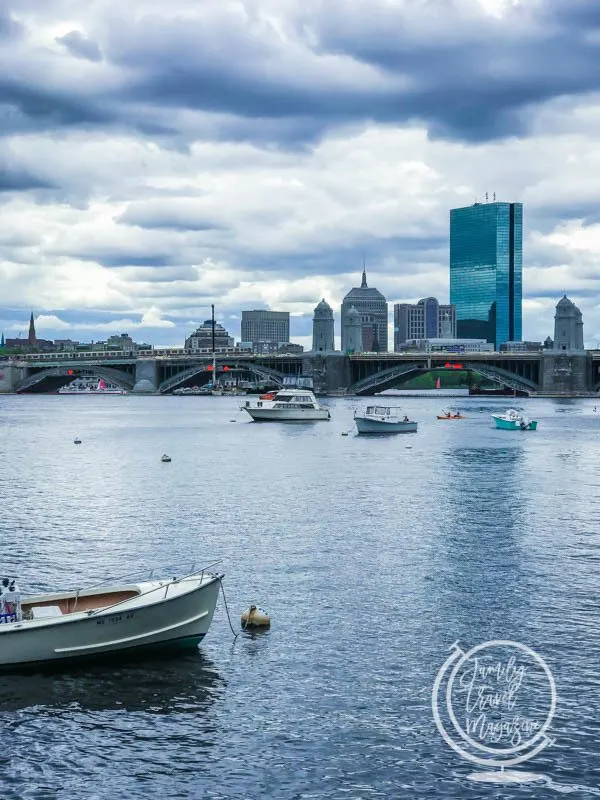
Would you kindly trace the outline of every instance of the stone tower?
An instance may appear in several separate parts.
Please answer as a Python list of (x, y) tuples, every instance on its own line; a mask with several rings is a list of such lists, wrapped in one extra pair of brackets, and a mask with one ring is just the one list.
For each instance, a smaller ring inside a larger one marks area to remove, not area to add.
[(582, 313), (576, 305), (565, 295), (558, 303), (556, 307), (555, 317), (554, 340), (553, 349), (561, 351), (578, 350), (584, 350)]
[(363, 351), (362, 330), (362, 320), (361, 315), (353, 305), (347, 311), (344, 316), (342, 331), (345, 352), (354, 352), (358, 353)]
[(330, 352), (335, 350), (334, 339), (334, 322), (333, 311), (330, 305), (323, 298), (314, 310), (313, 325), (313, 341), (312, 348), (313, 352)]

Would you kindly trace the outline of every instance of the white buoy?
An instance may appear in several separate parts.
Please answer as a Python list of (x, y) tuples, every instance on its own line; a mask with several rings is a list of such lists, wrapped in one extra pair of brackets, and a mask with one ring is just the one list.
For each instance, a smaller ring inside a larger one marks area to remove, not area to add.
[(241, 624), (243, 629), (267, 627), (270, 627), (270, 619), (266, 611), (254, 605), (252, 605), (241, 614)]

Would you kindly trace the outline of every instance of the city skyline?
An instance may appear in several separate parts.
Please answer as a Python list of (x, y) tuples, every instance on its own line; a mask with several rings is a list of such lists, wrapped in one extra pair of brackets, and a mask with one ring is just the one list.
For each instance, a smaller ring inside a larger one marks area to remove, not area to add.
[[(588, 344), (600, 341), (600, 223), (597, 217), (600, 193), (593, 176), (599, 159), (595, 120), (600, 114), (595, 47), (585, 39), (597, 24), (587, 3), (517, 3), (489, 0), (442, 4), (432, 16), (427, 3), (356, 2), (355, 7), (265, 1), (242, 14), (237, 3), (183, 0), (167, 5), (150, 0), (78, 6), (61, 0), (7, 0), (0, 11), (0, 33), (8, 80), (0, 78), (0, 99), (8, 111), (0, 138), (0, 328), (15, 338), (34, 307), (41, 337), (98, 339), (122, 329), (157, 344), (176, 344), (206, 317), (212, 301), (219, 307), (222, 321), (237, 337), (241, 310), (259, 308), (290, 312), (294, 341), (310, 342), (312, 309), (324, 296), (336, 311), (366, 256), (370, 284), (378, 288), (391, 306), (430, 296), (449, 301), (447, 210), (490, 197), (522, 201), (526, 209), (523, 338), (543, 339), (556, 297), (566, 292), (584, 312)], [(233, 50), (241, 55), (233, 63), (222, 55)], [(466, 53), (479, 67), (465, 70)], [(440, 58), (422, 58), (433, 47)], [(173, 75), (185, 76), (173, 87)]]

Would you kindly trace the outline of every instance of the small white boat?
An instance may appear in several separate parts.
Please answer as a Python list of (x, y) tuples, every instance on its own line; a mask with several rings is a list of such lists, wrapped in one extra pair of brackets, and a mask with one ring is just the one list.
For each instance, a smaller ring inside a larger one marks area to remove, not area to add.
[(523, 431), (530, 430), (536, 431), (538, 422), (535, 420), (530, 420), (514, 409), (509, 409), (503, 414), (491, 414), (497, 428), (508, 430), (519, 430)]
[(79, 437), (75, 437), (74, 442), (74, 444), (78, 445), (82, 443), (82, 441)]
[(208, 631), (215, 609), (222, 575), (203, 570), (177, 578), (128, 583), (29, 596), (21, 594), (14, 584), (1, 587), (0, 602), (0, 670), (18, 671), (26, 668), (52, 665), (60, 662), (97, 659), (113, 655), (135, 655), (157, 650), (177, 650), (196, 647)]
[(273, 421), (296, 422), (330, 420), (329, 408), (319, 405), (313, 392), (307, 389), (295, 388), (281, 389), (272, 401), (260, 400), (254, 402), (248, 401), (240, 408), (249, 414), (254, 421)]
[(161, 462), (166, 463), (168, 463), (172, 461), (171, 457), (166, 454), (163, 454), (161, 458)]
[(405, 414), (401, 414), (402, 409), (396, 407), (376, 406), (368, 406), (364, 412), (356, 413), (354, 417), (357, 430), (359, 434), (385, 434), (408, 433), (416, 433), (417, 429), (418, 423), (409, 419)]

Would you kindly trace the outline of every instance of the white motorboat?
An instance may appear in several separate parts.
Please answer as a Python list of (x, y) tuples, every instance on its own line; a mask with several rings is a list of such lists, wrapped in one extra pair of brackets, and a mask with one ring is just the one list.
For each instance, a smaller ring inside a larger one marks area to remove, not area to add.
[(408, 433), (416, 433), (417, 429), (418, 423), (409, 419), (409, 417), (401, 413), (401, 409), (396, 407), (376, 406), (368, 406), (364, 412), (356, 413), (354, 417), (357, 430), (359, 434), (385, 434)]
[(248, 401), (240, 408), (245, 411), (256, 421), (273, 421), (296, 422), (327, 420), (331, 419), (329, 409), (320, 405), (312, 391), (302, 388), (288, 388), (280, 390), (272, 401), (264, 400), (259, 400), (255, 402)]
[(126, 583), (38, 595), (24, 595), (4, 578), (0, 603), (0, 669), (14, 671), (66, 662), (105, 658), (114, 654), (131, 656), (158, 650), (177, 650), (196, 647), (207, 633), (213, 617), (222, 576), (207, 569), (176, 578)]
[(161, 462), (166, 463), (170, 463), (172, 459), (171, 458), (171, 457), (166, 454), (163, 454), (161, 458)]

